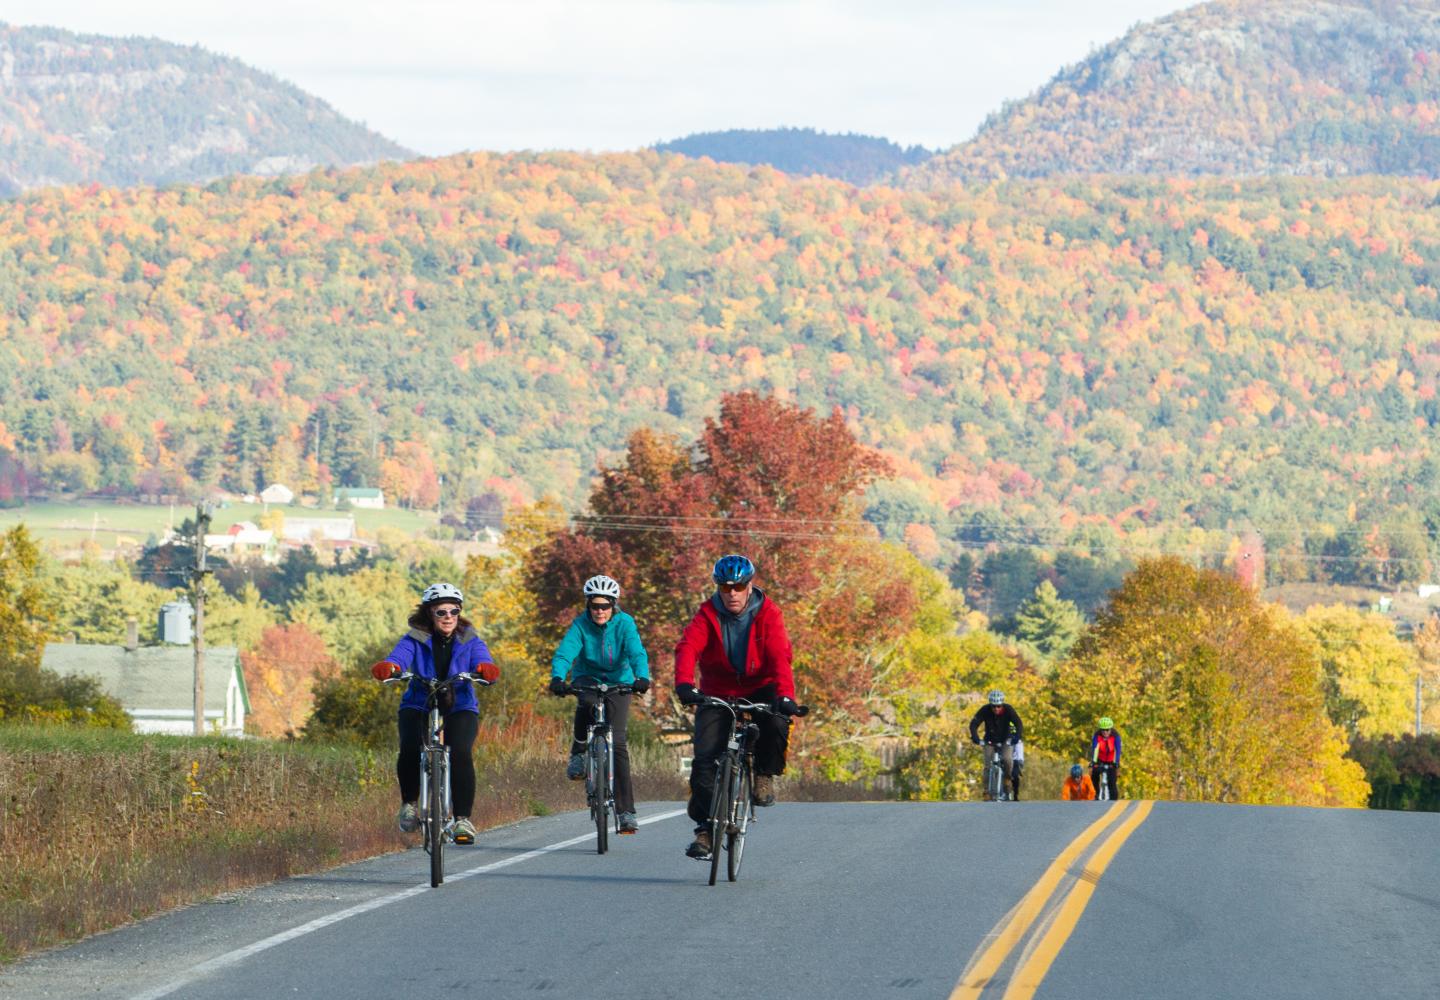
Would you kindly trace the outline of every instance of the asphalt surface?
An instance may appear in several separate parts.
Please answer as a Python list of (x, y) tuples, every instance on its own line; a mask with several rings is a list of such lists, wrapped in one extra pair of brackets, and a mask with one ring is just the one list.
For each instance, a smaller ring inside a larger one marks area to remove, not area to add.
[[(759, 813), (739, 882), (706, 886), (708, 867), (683, 856), (691, 825), (672, 803), (642, 806), (643, 829), (597, 857), (584, 813), (546, 817), (481, 835), (479, 845), (449, 850), (445, 886), (429, 889), (425, 854), (414, 850), (226, 896), (29, 958), (0, 972), (0, 997), (158, 999), (441, 997), (667, 998), (703, 995), (795, 998), (950, 997), (973, 959), (1062, 852), (1110, 808), (1113, 819), (1059, 876), (1045, 915), (977, 995), (999, 999), (1075, 888), (1094, 889), (1033, 995), (1040, 998), (1347, 997), (1440, 997), (1440, 815), (1160, 804), (1141, 818), (1138, 804), (781, 804)], [(1128, 817), (1128, 838), (1115, 838), (1106, 864), (1094, 860)]]

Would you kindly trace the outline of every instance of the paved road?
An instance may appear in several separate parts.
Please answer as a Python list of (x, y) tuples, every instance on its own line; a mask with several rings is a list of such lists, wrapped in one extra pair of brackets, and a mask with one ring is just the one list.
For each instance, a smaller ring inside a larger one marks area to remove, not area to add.
[[(482, 835), (479, 846), (449, 852), (450, 882), (429, 890), (423, 853), (411, 851), (228, 896), (32, 958), (0, 973), (0, 998), (198, 998), (538, 997), (641, 1000), (702, 995), (804, 998), (979, 998), (1411, 997), (1435, 1000), (1440, 988), (1440, 816), (1165, 804), (783, 804), (760, 813), (739, 883), (706, 886), (707, 868), (682, 856), (690, 827), (670, 803), (645, 806), (639, 836), (615, 839), (610, 855), (597, 858), (587, 841), (555, 847), (588, 831), (582, 813), (548, 817)], [(979, 975), (982, 955), (999, 956), (996, 971)]]

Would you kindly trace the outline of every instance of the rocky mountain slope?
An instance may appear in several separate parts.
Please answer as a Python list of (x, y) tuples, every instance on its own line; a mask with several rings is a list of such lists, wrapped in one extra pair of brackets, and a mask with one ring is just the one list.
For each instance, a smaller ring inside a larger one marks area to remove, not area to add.
[(408, 157), (406, 149), (342, 116), (324, 102), (287, 83), (235, 60), (200, 49), (147, 38), (114, 38), (76, 34), (56, 29), (0, 25), (0, 196), (37, 187), (90, 182), (119, 186), (199, 181), (234, 173), (269, 175), (302, 171), (325, 165), (347, 165)]
[(1425, 0), (1219, 0), (1143, 25), (1060, 73), (1036, 95), (1007, 106), (983, 125), (977, 137), (908, 172), (904, 183), (924, 187), (966, 180), (1092, 173), (1232, 176), (1389, 174), (1435, 176), (1440, 172), (1440, 3)]

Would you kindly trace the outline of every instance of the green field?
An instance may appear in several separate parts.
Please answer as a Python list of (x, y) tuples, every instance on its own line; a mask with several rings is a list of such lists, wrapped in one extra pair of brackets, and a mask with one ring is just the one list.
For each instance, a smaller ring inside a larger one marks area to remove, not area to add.
[[(0, 531), (24, 522), (38, 539), (50, 541), (62, 548), (78, 547), (89, 539), (106, 551), (143, 545), (153, 537), (158, 538), (171, 526), (177, 526), (194, 513), (194, 505), (155, 505), (115, 502), (50, 502), (0, 510)], [(408, 535), (421, 536), (436, 523), (435, 516), (401, 509), (351, 510), (361, 536), (372, 537), (382, 528), (396, 529)], [(268, 508), (260, 504), (233, 503), (215, 508), (211, 531), (223, 532), (236, 522), (256, 519)], [(346, 512), (331, 510), (285, 506), (279, 507), (288, 517), (301, 518), (346, 516)]]

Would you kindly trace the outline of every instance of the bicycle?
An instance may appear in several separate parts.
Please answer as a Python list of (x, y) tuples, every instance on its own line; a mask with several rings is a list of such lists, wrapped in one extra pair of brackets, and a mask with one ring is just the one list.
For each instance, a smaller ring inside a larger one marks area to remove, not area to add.
[(1092, 767), (1092, 774), (1095, 778), (1096, 792), (1096, 801), (1109, 801), (1111, 797), (1111, 782), (1116, 772), (1117, 763), (1113, 762), (1095, 762)]
[[(727, 856), (727, 875), (730, 882), (736, 881), (741, 869), (745, 839), (749, 824), (754, 820), (753, 784), (754, 746), (759, 736), (759, 727), (752, 718), (758, 714), (776, 714), (771, 704), (738, 699), (730, 700), (706, 696), (698, 707), (712, 706), (726, 709), (730, 713), (731, 723), (726, 749), (716, 761), (716, 775), (708, 821), (711, 845), (709, 885), (716, 885), (722, 848), (721, 833), (725, 834), (724, 849)], [(799, 717), (808, 714), (808, 706), (798, 706), (794, 716)]]
[(599, 696), (593, 710), (592, 722), (587, 731), (585, 758), (585, 783), (587, 803), (596, 828), (598, 855), (608, 851), (608, 838), (612, 817), (617, 834), (619, 830), (619, 818), (615, 808), (614, 763), (611, 727), (606, 717), (606, 693), (631, 694), (634, 689), (630, 684), (609, 684), (605, 682), (596, 681), (583, 685), (568, 684), (564, 693), (578, 696), (583, 692), (596, 692)]
[(993, 754), (987, 752), (984, 780), (985, 793), (989, 801), (997, 802), (1010, 800), (1003, 762), (1002, 751), (1003, 743), (986, 742), (983, 747), (994, 750)]
[(404, 684), (417, 680), (427, 691), (428, 722), (420, 759), (420, 791), (416, 807), (422, 831), (423, 845), (430, 858), (430, 884), (433, 889), (444, 882), (443, 854), (446, 840), (453, 842), (453, 823), (451, 794), (449, 748), (441, 741), (444, 721), (439, 704), (441, 694), (460, 682), (469, 682), (484, 687), (490, 683), (477, 675), (465, 672), (454, 674), (442, 681), (407, 672), (381, 682), (387, 685)]

